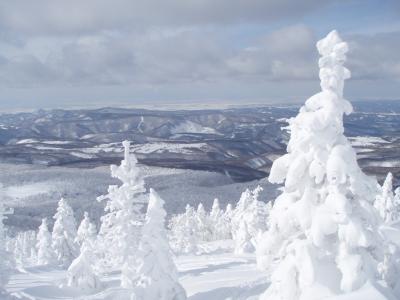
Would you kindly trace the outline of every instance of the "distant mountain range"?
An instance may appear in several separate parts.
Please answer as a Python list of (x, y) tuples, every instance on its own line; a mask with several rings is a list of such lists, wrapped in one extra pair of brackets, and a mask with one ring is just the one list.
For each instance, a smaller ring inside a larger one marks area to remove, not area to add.
[[(268, 174), (272, 161), (285, 151), (288, 134), (281, 128), (287, 126), (286, 119), (297, 114), (298, 106), (269, 106), (264, 107), (225, 109), (219, 110), (188, 110), (166, 111), (134, 109), (107, 108), (87, 110), (54, 110), (0, 115), (0, 162), (87, 167), (116, 163), (121, 159), (122, 151), (121, 141), (127, 139), (133, 141), (133, 147), (141, 163), (148, 165), (177, 168), (215, 171), (227, 174), (236, 181), (247, 181), (264, 177)], [(350, 116), (345, 118), (346, 133), (359, 153), (359, 161), (363, 169), (367, 172), (381, 177), (389, 171), (400, 176), (400, 101), (386, 102), (360, 102), (355, 104), (355, 112)]]

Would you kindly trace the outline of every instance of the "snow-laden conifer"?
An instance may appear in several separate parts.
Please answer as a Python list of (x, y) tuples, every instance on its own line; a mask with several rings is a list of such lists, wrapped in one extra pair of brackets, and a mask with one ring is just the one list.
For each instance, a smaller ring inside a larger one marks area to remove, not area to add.
[(121, 162), (120, 166), (111, 165), (111, 176), (118, 179), (123, 183), (120, 185), (110, 185), (108, 189), (108, 194), (98, 197), (98, 201), (108, 200), (105, 207), (106, 214), (101, 218), (101, 225), (99, 233), (99, 247), (101, 248), (102, 256), (101, 262), (104, 268), (119, 268), (130, 259), (134, 256), (140, 237), (140, 228), (143, 222), (144, 214), (143, 209), (146, 202), (143, 195), (146, 190), (143, 178), (137, 165), (138, 162), (136, 156), (130, 152), (130, 141), (123, 141), (124, 153), (124, 158)]
[(84, 241), (89, 231), (89, 227), (91, 224), (88, 212), (84, 211), (84, 216), (79, 226), (77, 231), (77, 235), (75, 241), (79, 246), (81, 246), (83, 241)]
[(247, 223), (243, 219), (240, 223), (239, 228), (235, 236), (235, 246), (234, 253), (236, 254), (240, 254), (251, 253), (255, 251), (254, 245), (253, 245), (251, 236), (248, 231)]
[(85, 214), (85, 218), (82, 220), (80, 228), (81, 229), (80, 236), (80, 254), (70, 265), (67, 272), (68, 279), (67, 284), (68, 286), (77, 288), (86, 293), (98, 290), (102, 285), (94, 270), (93, 266), (95, 265), (96, 242), (97, 234), (96, 226), (92, 223), (90, 221), (88, 214)]
[[(206, 212), (202, 203), (199, 203), (199, 204), (195, 213), (193, 217), (194, 217), (195, 224), (189, 220), (185, 222), (184, 226), (194, 226), (193, 230), (194, 229), (196, 236), (196, 241), (209, 241), (211, 238), (210, 226), (211, 226), (210, 222), (209, 217)], [(192, 214), (190, 208), (191, 207), (188, 207), (185, 214), (185, 218), (192, 218)], [(190, 232), (190, 228), (185, 231)]]
[(177, 270), (172, 258), (164, 224), (165, 222), (166, 213), (163, 207), (164, 202), (154, 190), (150, 189), (150, 197), (146, 216), (146, 220), (142, 230), (141, 240), (138, 249), (138, 264), (137, 268), (131, 269), (135, 266), (126, 266), (127, 270), (123, 269), (122, 286), (129, 288), (133, 288), (134, 293), (131, 299), (140, 300), (181, 300), (186, 299), (186, 295), (185, 291), (178, 281)]
[(240, 230), (240, 223), (245, 220), (247, 227), (248, 232), (253, 239), (257, 237), (260, 232), (264, 232), (267, 228), (268, 219), (269, 213), (268, 205), (265, 203), (259, 200), (259, 193), (263, 190), (261, 186), (258, 186), (253, 190), (246, 189), (242, 194), (240, 199), (235, 208), (233, 212), (232, 221), (232, 235), (235, 240), (236, 233)]
[(393, 175), (389, 172), (381, 188), (381, 192), (377, 196), (374, 203), (375, 208), (378, 210), (380, 215), (385, 222), (386, 223), (391, 223), (399, 220), (400, 216), (400, 203), (397, 203), (393, 189)]
[(51, 235), (48, 229), (48, 225), (47, 220), (48, 219), (44, 218), (39, 228), (37, 236), (37, 241), (36, 245), (37, 253), (37, 264), (40, 265), (46, 265), (50, 264), (55, 263), (55, 254), (52, 247), (52, 240)]
[(343, 98), (343, 90), (344, 80), (350, 77), (350, 73), (343, 65), (349, 47), (341, 39), (335, 30), (316, 44), (321, 57), (319, 61), (321, 85), (322, 91), (308, 99), (295, 118), (289, 120), (290, 139), (287, 148), (288, 153), (274, 161), (268, 180), (273, 183), (284, 183), (283, 193), (275, 200), (270, 217), (270, 227), (267, 233), (263, 235), (263, 251), (259, 252), (260, 265), (269, 265), (275, 257), (280, 259), (272, 275), (272, 282), (261, 299), (276, 300), (320, 299), (333, 295), (350, 292), (360, 288), (366, 281), (375, 282), (378, 277), (377, 266), (382, 257), (382, 241), (377, 232), (380, 218), (373, 206), (374, 198), (377, 192), (375, 180), (364, 175), (357, 164), (356, 155), (349, 142), (343, 134), (343, 115), (352, 113), (352, 105)]
[(59, 264), (65, 267), (68, 267), (72, 261), (79, 253), (79, 248), (75, 241), (77, 232), (76, 223), (73, 211), (66, 201), (62, 198), (58, 203), (57, 211), (53, 218), (55, 219), (52, 234), (52, 247), (55, 253), (56, 259)]
[(4, 289), (5, 286), (8, 282), (12, 271), (15, 267), (15, 264), (12, 255), (6, 248), (6, 235), (5, 231), (4, 220), (7, 219), (7, 215), (12, 213), (12, 210), (6, 208), (4, 202), (5, 198), (2, 185), (0, 185), (0, 299), (7, 299), (7, 295)]

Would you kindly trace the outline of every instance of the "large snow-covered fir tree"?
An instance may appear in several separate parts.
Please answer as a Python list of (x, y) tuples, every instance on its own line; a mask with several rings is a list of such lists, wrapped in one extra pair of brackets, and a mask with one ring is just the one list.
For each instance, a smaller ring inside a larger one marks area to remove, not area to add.
[(51, 235), (48, 229), (48, 225), (47, 220), (48, 219), (44, 218), (39, 228), (37, 236), (37, 241), (36, 245), (37, 253), (37, 264), (40, 265), (44, 265), (51, 264), (55, 262), (55, 255), (52, 246), (52, 240)]
[(77, 232), (76, 223), (73, 211), (66, 201), (62, 198), (58, 203), (57, 211), (53, 218), (55, 219), (52, 234), (52, 247), (55, 253), (56, 258), (59, 264), (65, 267), (68, 267), (72, 261), (72, 260), (76, 258), (79, 252), (79, 248), (75, 241)]
[(261, 298), (265, 300), (281, 300), (318, 299), (357, 290), (368, 281), (375, 283), (378, 275), (377, 266), (383, 256), (382, 241), (377, 232), (380, 220), (373, 205), (377, 185), (376, 180), (368, 177), (361, 171), (357, 163), (355, 152), (344, 135), (343, 115), (352, 113), (352, 105), (343, 98), (344, 80), (350, 78), (350, 72), (343, 66), (349, 46), (341, 39), (336, 31), (333, 31), (317, 43), (317, 48), (322, 57), (319, 60), (321, 85), (322, 91), (308, 99), (295, 118), (289, 120), (290, 139), (286, 149), (288, 153), (274, 161), (268, 180), (273, 183), (284, 183), (283, 192), (275, 201), (269, 220), (270, 228), (263, 236), (263, 240), (258, 251), (258, 261), (261, 266), (269, 265), (274, 258), (278, 258), (279, 262), (272, 275), (271, 284)]
[(146, 191), (144, 181), (139, 169), (135, 155), (130, 152), (130, 141), (123, 141), (124, 153), (124, 158), (121, 162), (120, 166), (111, 165), (111, 176), (120, 180), (123, 185), (110, 185), (108, 189), (108, 194), (98, 197), (98, 201), (108, 200), (105, 207), (106, 214), (101, 219), (101, 225), (99, 233), (99, 247), (102, 254), (101, 265), (107, 269), (119, 268), (129, 259), (133, 259), (140, 237), (140, 228), (143, 222), (144, 216), (143, 208), (146, 202), (142, 194)]
[(14, 268), (14, 261), (10, 252), (7, 251), (6, 246), (6, 238), (5, 234), (4, 221), (7, 217), (7, 215), (12, 213), (12, 210), (7, 210), (4, 204), (4, 199), (3, 188), (0, 184), (0, 299), (7, 299), (6, 293), (4, 289), (5, 285), (7, 284), (12, 271)]
[(142, 230), (142, 235), (138, 251), (138, 264), (137, 268), (131, 268), (134, 266), (126, 266), (127, 268), (123, 269), (122, 280), (122, 286), (134, 289), (134, 294), (131, 299), (138, 300), (181, 300), (186, 299), (186, 292), (178, 281), (177, 270), (172, 258), (165, 228), (165, 221), (166, 213), (163, 207), (165, 203), (154, 190), (150, 188), (150, 194), (145, 223)]

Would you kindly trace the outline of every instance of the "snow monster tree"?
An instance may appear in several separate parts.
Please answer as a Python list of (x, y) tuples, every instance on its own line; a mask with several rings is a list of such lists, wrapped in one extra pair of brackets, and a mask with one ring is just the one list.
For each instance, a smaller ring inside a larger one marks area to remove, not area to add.
[(98, 238), (98, 250), (101, 254), (99, 262), (99, 268), (105, 271), (116, 269), (120, 269), (123, 265), (134, 259), (135, 254), (140, 238), (140, 232), (144, 219), (144, 208), (147, 201), (143, 196), (146, 191), (143, 177), (137, 164), (138, 162), (136, 156), (130, 152), (130, 141), (123, 141), (124, 153), (124, 158), (121, 162), (120, 166), (111, 165), (111, 174), (113, 178), (119, 179), (122, 183), (121, 185), (110, 185), (108, 189), (108, 194), (98, 197), (97, 200), (102, 201), (107, 200), (105, 208), (106, 214), (101, 219), (101, 225)]
[(322, 91), (309, 98), (301, 108), (297, 116), (289, 120), (290, 139), (287, 146), (287, 153), (273, 163), (269, 179), (271, 183), (284, 183), (283, 192), (276, 200), (270, 215), (270, 227), (263, 237), (258, 249), (258, 265), (266, 267), (274, 258), (279, 260), (271, 276), (271, 285), (260, 298), (264, 300), (280, 300), (319, 299), (351, 292), (360, 288), (368, 281), (375, 283), (378, 277), (377, 265), (383, 256), (383, 243), (377, 231), (381, 221), (373, 204), (377, 189), (377, 181), (365, 175), (358, 166), (355, 152), (344, 134), (343, 115), (352, 113), (352, 106), (343, 96), (344, 80), (350, 78), (350, 71), (343, 66), (348, 48), (347, 43), (343, 42), (336, 31), (332, 31), (316, 45), (321, 56), (319, 60), (321, 87)]

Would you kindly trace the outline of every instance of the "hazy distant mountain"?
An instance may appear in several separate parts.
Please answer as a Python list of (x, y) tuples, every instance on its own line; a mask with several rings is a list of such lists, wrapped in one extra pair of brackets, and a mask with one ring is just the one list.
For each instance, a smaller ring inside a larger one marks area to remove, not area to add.
[[(299, 108), (294, 106), (278, 107), (265, 107), (216, 110), (176, 111), (161, 111), (137, 109), (106, 108), (93, 110), (56, 110), (0, 115), (0, 161), (11, 163), (28, 163), (50, 165), (72, 165), (82, 167), (87, 167), (107, 164), (121, 160), (121, 140), (128, 139), (134, 142), (137, 155), (142, 164), (189, 169), (212, 170), (227, 174), (237, 181), (245, 181), (263, 177), (267, 175), (273, 159), (284, 152), (287, 133), (281, 129), (287, 124), (285, 120), (295, 114)], [(400, 165), (400, 102), (389, 102), (373, 103), (355, 103), (355, 113), (346, 119), (346, 132), (359, 152), (360, 163), (366, 172), (376, 174), (383, 174), (390, 170), (399, 175)]]

